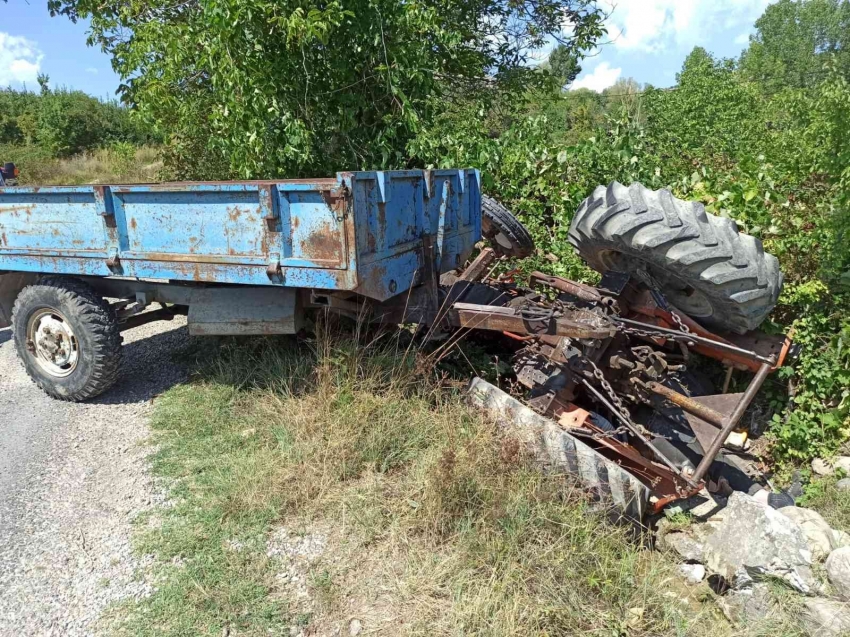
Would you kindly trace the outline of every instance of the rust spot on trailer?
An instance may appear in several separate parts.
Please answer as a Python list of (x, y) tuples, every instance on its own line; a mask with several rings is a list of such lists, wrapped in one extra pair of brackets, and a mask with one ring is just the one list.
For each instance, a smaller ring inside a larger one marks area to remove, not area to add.
[(298, 228), (300, 224), (300, 217), (297, 216), (291, 219), (291, 228), (294, 230)]
[(243, 212), (242, 210), (235, 206), (232, 208), (227, 208), (228, 216), (230, 220), (235, 222), (239, 220)]
[(0, 235), (0, 245), (7, 245), (8, 243), (7, 238), (5, 232), (1, 234)]
[(325, 261), (340, 262), (342, 258), (341, 243), (341, 239), (339, 234), (335, 227), (329, 223), (324, 223), (308, 235), (309, 236), (300, 243), (301, 250), (304, 258), (317, 261)]
[(137, 229), (137, 223), (135, 218), (131, 218), (129, 224), (132, 229), (135, 230)]
[(21, 212), (23, 212), (28, 215), (31, 215), (31, 210), (34, 206), (34, 204), (30, 205), (24, 206), (4, 206), (0, 207), (0, 213), (8, 213), (15, 217), (19, 217)]

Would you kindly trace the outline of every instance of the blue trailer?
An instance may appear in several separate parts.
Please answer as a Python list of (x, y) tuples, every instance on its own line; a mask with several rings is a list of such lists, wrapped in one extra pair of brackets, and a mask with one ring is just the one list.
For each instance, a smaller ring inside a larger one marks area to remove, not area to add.
[(30, 375), (45, 391), (58, 398), (82, 400), (104, 391), (116, 378), (120, 355), (120, 329), (186, 312), (190, 333), (201, 335), (297, 333), (307, 309), (326, 307), (356, 316), (366, 305), (392, 321), (436, 312), (438, 277), (465, 264), (482, 235), (480, 180), (477, 170), (414, 171), (342, 172), (334, 178), (299, 180), (0, 188), (0, 328), (12, 325), (17, 349)]

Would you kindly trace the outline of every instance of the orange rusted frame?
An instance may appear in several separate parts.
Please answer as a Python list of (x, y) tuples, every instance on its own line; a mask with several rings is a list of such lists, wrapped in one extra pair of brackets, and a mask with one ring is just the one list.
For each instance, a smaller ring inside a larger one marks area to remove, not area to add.
[[(759, 361), (745, 355), (714, 348), (708, 345), (697, 343), (691, 348), (698, 353), (721, 361), (725, 364), (741, 369), (757, 372), (761, 365)], [(674, 330), (676, 325), (670, 311), (657, 307), (629, 305), (631, 312), (653, 319), (656, 325)], [(737, 345), (731, 341), (711, 332), (704, 328), (684, 313), (676, 309), (672, 308), (691, 332), (699, 336), (730, 345)], [(777, 369), (783, 365), (792, 342), (790, 335), (785, 337), (778, 355), (772, 369)]]

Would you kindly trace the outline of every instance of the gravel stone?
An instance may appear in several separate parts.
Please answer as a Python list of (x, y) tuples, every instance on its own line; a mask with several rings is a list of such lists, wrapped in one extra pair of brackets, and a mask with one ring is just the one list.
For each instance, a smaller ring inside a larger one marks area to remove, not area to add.
[(153, 398), (185, 377), (185, 371), (172, 360), (171, 354), (186, 345), (188, 337), (183, 319), (154, 323), (124, 332), (125, 356), (120, 380), (111, 390), (90, 402), (79, 404), (60, 402), (47, 397), (29, 380), (17, 359), (9, 329), (0, 330), (0, 421), (4, 428), (0, 444), (0, 635), (60, 635), (68, 637), (98, 635), (110, 630), (102, 616), (109, 605), (151, 594), (151, 583), (136, 574), (143, 573), (152, 559), (134, 555), (131, 546), (132, 519), (165, 503), (165, 491), (148, 472), (147, 421)]

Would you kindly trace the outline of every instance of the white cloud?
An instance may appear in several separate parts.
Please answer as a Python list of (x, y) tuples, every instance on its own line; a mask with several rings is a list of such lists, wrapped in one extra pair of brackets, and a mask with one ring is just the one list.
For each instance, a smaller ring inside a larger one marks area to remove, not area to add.
[(749, 42), (750, 32), (743, 32), (736, 37), (734, 41), (737, 44), (743, 45), (747, 45)]
[(88, 73), (93, 75), (97, 75), (99, 71), (98, 70), (97, 68), (93, 67), (88, 67), (84, 70)]
[(732, 30), (739, 30), (742, 25), (751, 25), (772, 0), (606, 0), (612, 8), (607, 23), (609, 37), (618, 49), (658, 53), (675, 46), (683, 45), (690, 47), (707, 41), (711, 35)]
[(609, 62), (600, 62), (591, 73), (587, 74), (573, 82), (570, 86), (570, 90), (575, 90), (585, 88), (598, 92), (613, 85), (619, 78), (622, 72), (622, 68), (611, 68)]
[(36, 43), (24, 37), (11, 35), (0, 31), (0, 86), (5, 86), (24, 83), (35, 85), (43, 56)]

